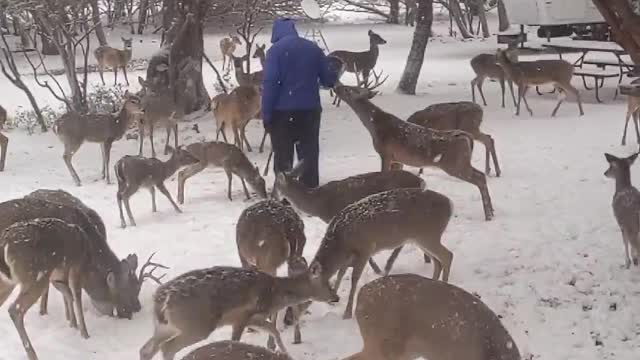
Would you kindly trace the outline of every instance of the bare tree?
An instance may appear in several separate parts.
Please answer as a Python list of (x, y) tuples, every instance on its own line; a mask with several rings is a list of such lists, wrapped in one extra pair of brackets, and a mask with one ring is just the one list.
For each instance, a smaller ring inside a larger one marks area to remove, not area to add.
[(104, 46), (108, 45), (102, 24), (100, 16), (100, 11), (98, 3), (98, 0), (90, 0), (91, 11), (92, 17), (92, 21), (95, 27), (96, 36), (100, 45), (100, 46)]
[(506, 31), (510, 26), (507, 13), (506, 10), (503, 0), (498, 0), (497, 6), (498, 8), (499, 30), (500, 31)]
[(635, 64), (640, 64), (640, 16), (633, 11), (632, 4), (627, 0), (592, 0), (609, 25), (615, 41), (623, 47), (631, 57)]
[(413, 37), (412, 45), (407, 60), (403, 74), (398, 87), (398, 91), (402, 93), (411, 95), (415, 94), (417, 83), (424, 60), (425, 53), (428, 42), (431, 35), (431, 30), (433, 19), (433, 0), (417, 0), (417, 19)]

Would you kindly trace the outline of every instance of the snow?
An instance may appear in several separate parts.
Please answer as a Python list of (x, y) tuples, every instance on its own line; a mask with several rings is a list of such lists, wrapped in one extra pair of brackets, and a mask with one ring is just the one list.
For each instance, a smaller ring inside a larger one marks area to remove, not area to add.
[[(535, 114), (516, 117), (508, 100), (506, 109), (500, 108), (499, 85), (487, 81), (484, 88), (487, 98), (482, 129), (493, 136), (503, 171), (502, 177), (487, 179), (496, 212), (495, 220), (485, 223), (480, 196), (474, 186), (454, 179), (437, 170), (426, 169), (427, 186), (452, 198), (455, 212), (442, 241), (454, 254), (450, 282), (480, 296), (501, 318), (523, 354), (533, 353), (533, 359), (636, 360), (640, 341), (640, 268), (624, 269), (622, 238), (611, 210), (614, 182), (603, 175), (607, 165), (602, 153), (608, 152), (621, 156), (637, 151), (637, 145), (619, 146), (626, 106), (623, 98), (613, 101), (615, 80), (607, 82), (601, 94), (606, 103), (598, 104), (592, 91), (581, 89), (586, 115), (580, 118), (571, 96), (553, 119), (549, 115), (556, 103), (554, 94), (537, 95), (531, 90), (528, 98)], [(9, 147), (5, 172), (0, 174), (1, 201), (19, 197), (39, 188), (66, 189), (103, 216), (111, 248), (122, 258), (133, 251), (143, 258), (156, 251), (155, 260), (170, 266), (168, 279), (197, 268), (240, 265), (235, 243), (235, 223), (243, 209), (257, 200), (244, 201), (236, 179), (234, 202), (226, 199), (226, 177), (221, 169), (208, 169), (189, 180), (184, 214), (177, 214), (163, 197), (158, 198), (158, 213), (151, 213), (148, 192), (138, 192), (131, 200), (139, 226), (120, 229), (115, 196), (117, 185), (106, 185), (100, 178), (99, 146), (87, 142), (74, 157), (74, 165), (85, 185), (76, 188), (62, 160), (63, 147), (52, 133), (29, 135), (20, 131), (8, 131)], [(461, 42), (446, 37), (446, 22), (435, 23), (435, 38), (430, 42), (418, 89), (418, 97), (400, 96), (393, 91), (400, 77), (412, 37), (411, 28), (385, 25), (325, 25), (322, 29), (331, 49), (368, 47), (367, 30), (372, 28), (389, 42), (381, 47), (380, 68), (391, 76), (374, 102), (383, 109), (403, 118), (435, 102), (470, 100), (471, 57), (481, 52), (495, 53), (496, 38)], [(25, 325), (36, 351), (46, 360), (137, 358), (139, 349), (153, 333), (153, 283), (144, 284), (141, 295), (143, 310), (130, 321), (99, 316), (86, 299), (86, 321), (91, 339), (83, 340), (65, 321), (62, 297), (52, 289), (48, 316), (39, 316), (36, 304), (27, 312)], [(326, 93), (321, 134), (321, 183), (379, 169), (380, 161), (372, 146), (369, 134), (345, 103), (336, 110)], [(294, 359), (340, 359), (359, 350), (362, 344), (356, 322), (342, 320), (349, 285), (342, 284), (338, 305), (314, 304), (303, 320), (303, 345), (288, 345)], [(28, 357), (6, 311), (15, 294), (0, 309), (0, 360), (23, 360)], [(413, 247), (401, 253), (393, 272), (431, 276), (432, 270)], [(201, 134), (194, 133), (189, 122), (180, 125), (181, 140), (184, 144), (214, 137), (215, 124), (211, 115), (198, 119)], [(305, 257), (312, 258), (327, 228), (321, 220), (304, 216), (307, 239)], [(24, 95), (1, 78), (2, 104), (11, 113), (28, 103)], [(145, 58), (158, 49), (157, 36), (134, 37), (133, 58)], [(124, 154), (137, 154), (137, 141), (124, 139), (113, 144), (112, 165)], [(220, 65), (218, 44), (221, 34), (206, 33), (206, 51)], [(256, 121), (249, 124), (248, 140), (255, 145), (262, 137), (262, 125)], [(263, 346), (268, 336), (263, 333), (248, 333), (242, 339)], [(473, 162), (478, 169), (483, 169), (484, 148), (476, 143)], [(32, 87), (39, 102), (56, 104), (45, 91)], [(217, 329), (209, 340), (230, 339), (230, 328)], [(269, 154), (249, 153), (250, 161), (263, 167)], [(213, 90), (214, 74), (205, 64), (204, 74), (209, 91)], [(359, 283), (363, 285), (377, 277), (368, 267)], [(176, 174), (165, 182), (174, 196), (177, 187)], [(138, 90), (136, 75), (145, 75), (140, 71), (129, 74), (132, 90)], [(289, 344), (293, 337), (291, 329), (283, 331), (283, 340)], [(121, 32), (108, 35), (118, 47)], [(268, 30), (258, 37), (258, 43), (266, 43)], [(91, 73), (90, 81), (97, 84), (100, 75)], [(381, 262), (389, 254), (380, 254), (376, 259)], [(56, 68), (57, 59), (50, 59), (52, 68)], [(273, 183), (272, 171), (266, 184)], [(164, 136), (157, 135), (158, 147)], [(345, 82), (354, 80), (346, 73)]]

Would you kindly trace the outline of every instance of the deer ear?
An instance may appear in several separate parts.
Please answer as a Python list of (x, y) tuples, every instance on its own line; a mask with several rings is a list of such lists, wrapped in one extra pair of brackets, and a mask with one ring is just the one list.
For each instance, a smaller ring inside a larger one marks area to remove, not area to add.
[(610, 154), (606, 153), (603, 155), (605, 155), (606, 161), (610, 163), (614, 162), (619, 159), (618, 158)]

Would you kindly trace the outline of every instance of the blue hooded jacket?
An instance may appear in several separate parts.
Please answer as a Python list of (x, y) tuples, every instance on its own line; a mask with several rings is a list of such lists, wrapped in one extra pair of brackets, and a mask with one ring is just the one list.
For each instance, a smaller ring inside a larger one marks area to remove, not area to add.
[(271, 41), (273, 45), (267, 52), (264, 73), (262, 100), (262, 108), (263, 120), (266, 126), (270, 126), (273, 112), (277, 110), (287, 111), (298, 110), (312, 110), (321, 108), (319, 89), (320, 84), (325, 87), (332, 87), (337, 80), (337, 71), (330, 70), (330, 62), (321, 49), (313, 42), (299, 37), (293, 19), (276, 19), (273, 25)]

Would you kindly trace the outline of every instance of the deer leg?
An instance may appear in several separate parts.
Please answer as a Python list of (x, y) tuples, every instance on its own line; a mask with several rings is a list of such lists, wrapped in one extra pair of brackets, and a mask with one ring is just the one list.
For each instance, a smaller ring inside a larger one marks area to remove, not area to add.
[(234, 124), (233, 123), (232, 127), (234, 138), (234, 142), (237, 147), (240, 148), (241, 151), (244, 152), (244, 145), (240, 136), (238, 127)]
[(490, 161), (490, 156), (493, 160), (496, 170), (496, 176), (499, 177), (501, 173), (495, 149), (495, 144), (494, 140), (490, 135), (480, 132), (476, 135), (476, 140), (480, 141), (485, 147), (485, 174), (488, 176), (491, 170)]
[(244, 179), (242, 178), (240, 178), (242, 186), (246, 196), (246, 199), (249, 200), (251, 199), (250, 194), (247, 187)]
[(639, 115), (640, 115), (637, 111), (632, 114), (635, 128), (636, 132), (636, 139), (638, 144), (640, 144), (640, 138), (639, 119)]
[(82, 266), (74, 265), (69, 270), (69, 280), (71, 291), (73, 295), (73, 302), (75, 305), (75, 317), (77, 317), (78, 321), (80, 327), (79, 328), (81, 335), (84, 339), (88, 339), (89, 335), (86, 326), (83, 309), (82, 302), (82, 279), (84, 270)]
[[(130, 207), (129, 199), (137, 190), (138, 189), (133, 189), (129, 187), (127, 187), (122, 197), (125, 207), (131, 226), (136, 226), (136, 223), (133, 217)], [(124, 219), (122, 216), (122, 211), (121, 213), (122, 228), (126, 227), (126, 222), (125, 224)]]
[(126, 64), (122, 66), (122, 70), (127, 84), (128, 87), (129, 85), (129, 83), (127, 73), (127, 69), (126, 71), (127, 66)]
[(566, 92), (563, 88), (559, 87), (555, 87), (558, 92), (558, 102), (556, 106), (552, 112), (552, 117), (555, 117), (557, 112), (559, 108), (566, 98)]
[[(49, 286), (46, 286), (40, 298), (40, 310), (39, 312), (41, 316), (47, 315), (48, 313), (48, 304)], [(0, 303), (0, 307), (2, 305), (1, 301)], [(0, 284), (1, 288), (2, 284)]]
[(105, 80), (104, 82), (103, 71), (104, 71), (103, 66), (104, 65), (100, 64), (98, 65), (98, 69), (100, 76), (100, 77), (102, 81), (103, 86), (106, 85)]
[(372, 256), (371, 258), (369, 258), (368, 262), (370, 266), (377, 275), (382, 275), (382, 271), (373, 258)]
[(148, 189), (150, 193), (152, 202), (152, 212), (157, 212), (156, 200), (155, 191), (155, 186), (150, 186)]
[(110, 163), (110, 154), (112, 146), (112, 142), (113, 141), (109, 140), (103, 144), (103, 157), (105, 173), (103, 174), (105, 177), (107, 185), (108, 184), (110, 184), (110, 173), (109, 169)]
[(569, 83), (565, 85), (563, 85), (564, 90), (568, 92), (573, 94), (576, 97), (579, 109), (580, 116), (583, 116), (584, 114), (581, 98), (580, 92), (574, 87)]
[[(621, 144), (622, 146), (626, 145), (626, 140), (628, 125), (630, 119), (633, 115), (632, 116), (632, 111), (633, 110), (629, 109), (626, 115), (625, 123), (622, 137)], [(635, 122), (635, 116), (634, 118), (634, 124)]]
[(39, 360), (31, 343), (24, 326), (24, 315), (38, 299), (49, 282), (49, 274), (47, 274), (31, 284), (22, 284), (20, 293), (14, 303), (10, 307), (8, 311), (11, 318), (21, 339), (29, 360)]
[(7, 149), (9, 140), (5, 135), (1, 134), (0, 135), (0, 146), (1, 150), (0, 157), (0, 171), (4, 171), (5, 164), (6, 160)]
[(629, 249), (629, 243), (633, 236), (630, 232), (623, 229), (622, 228), (623, 243), (625, 251), (625, 266), (628, 270), (629, 269), (631, 264), (631, 259)]
[(507, 79), (507, 80), (509, 87), (510, 91), (514, 106), (516, 106), (517, 103), (516, 100), (514, 93), (513, 86), (513, 81), (511, 79)]
[(206, 163), (200, 162), (189, 166), (178, 174), (178, 203), (184, 204), (184, 190), (185, 184), (187, 179), (197, 174), (202, 171), (206, 168)]
[(265, 129), (264, 131), (263, 137), (262, 139), (259, 150), (259, 153), (263, 153), (264, 149), (264, 146), (268, 133)]
[(385, 270), (383, 276), (387, 276), (390, 272), (397, 258), (403, 247), (403, 246), (397, 247), (399, 248), (394, 249), (392, 253), (388, 259), (386, 264), (385, 266)]
[[(259, 329), (263, 331), (268, 333), (270, 335), (269, 340), (275, 339), (275, 342), (283, 353), (288, 353), (286, 348), (281, 338), (280, 333), (277, 329), (275, 319), (275, 313), (273, 322), (266, 321), (265, 319), (258, 318), (255, 316), (248, 322), (248, 326)], [(275, 346), (272, 342), (270, 349), (274, 350)]]
[(343, 319), (351, 319), (353, 310), (352, 311), (355, 294), (356, 294), (357, 284), (367, 263), (367, 259), (357, 259), (353, 263), (353, 268), (351, 282), (351, 287), (348, 302), (345, 311), (343, 315)]
[(153, 122), (150, 122), (149, 125), (149, 137), (151, 145), (152, 153), (152, 158), (155, 158), (156, 156), (154, 144), (154, 127)]
[[(483, 92), (483, 86), (484, 80), (485, 80), (483, 76), (479, 76), (475, 79), (476, 81), (476, 86), (478, 89), (478, 91), (481, 96), (483, 103), (484, 106), (488, 106), (487, 105), (486, 99)], [(475, 94), (473, 97), (475, 98)]]
[(192, 328), (187, 332), (182, 332), (178, 335), (168, 340), (160, 345), (161, 350), (163, 355), (163, 360), (173, 360), (178, 352), (187, 347), (201, 341), (205, 339), (209, 336), (209, 332), (200, 331), (196, 333)]
[(117, 79), (118, 67), (116, 66), (113, 67), (114, 77), (114, 86), (117, 85)]
[(72, 144), (68, 145), (65, 142), (65, 150), (63, 155), (63, 159), (71, 175), (77, 186), (81, 186), (81, 182), (79, 177), (74, 169), (71, 161), (73, 156), (78, 149), (79, 145), (76, 146), (75, 144), (71, 145)]
[(143, 345), (139, 352), (140, 360), (151, 360), (160, 350), (160, 346), (169, 340), (177, 336), (177, 331), (180, 330), (172, 329), (167, 328), (169, 327), (156, 326), (153, 336)]
[(433, 239), (428, 239), (425, 243), (429, 242), (431, 244), (428, 246), (424, 246), (422, 249), (425, 254), (429, 254), (434, 260), (434, 264), (433, 279), (437, 281), (440, 277), (442, 271), (442, 282), (448, 282), (452, 260), (453, 258), (453, 253), (440, 243), (440, 239), (438, 239), (438, 242), (433, 242), (432, 243)]
[(251, 146), (246, 137), (246, 124), (247, 126), (246, 122), (243, 127), (240, 130), (241, 141), (244, 141), (244, 144), (246, 144), (247, 150), (248, 152), (252, 152), (252, 150)]
[[(73, 296), (70, 288), (66, 280), (61, 280), (52, 282), (53, 285), (63, 296), (65, 308), (65, 316), (71, 328), (77, 328), (77, 322), (73, 308)], [(68, 280), (68, 276), (69, 271), (65, 269), (65, 274), (63, 278)]]
[(475, 103), (476, 103), (475, 89), (477, 82), (478, 77), (472, 79), (470, 84), (471, 84), (472, 101)]
[(166, 130), (166, 138), (164, 150), (164, 155), (167, 155), (169, 152), (169, 144), (171, 132), (171, 127), (169, 126), (167, 126), (165, 130)]
[(480, 192), (486, 221), (492, 220), (494, 212), (490, 196), (486, 182), (486, 176), (480, 171), (474, 168), (470, 165), (461, 171), (453, 167), (443, 166), (441, 170), (454, 177), (477, 186)]
[(344, 266), (339, 270), (337, 275), (336, 280), (333, 287), (334, 291), (338, 292), (337, 291), (339, 288), (343, 278), (346, 273), (347, 269), (347, 266)]
[(145, 127), (144, 124), (140, 124), (138, 129), (139, 131), (139, 154), (137, 155), (142, 156), (143, 154), (143, 146), (145, 134), (144, 127)]
[(231, 194), (232, 188), (232, 173), (230, 170), (226, 169), (225, 170), (228, 180), (228, 198), (231, 202), (232, 200)]
[(505, 108), (505, 81), (504, 77), (503, 77), (499, 79), (500, 87), (501, 87), (502, 105), (501, 103), (502, 108)]
[(172, 198), (170, 193), (165, 186), (164, 183), (159, 183), (155, 185), (161, 193), (167, 198), (174, 208), (176, 212), (181, 213), (183, 212), (181, 210)]
[(533, 113), (530, 107), (526, 98), (526, 94), (528, 90), (528, 86), (525, 86), (523, 90), (522, 91), (522, 95), (521, 97), (524, 103), (527, 110), (530, 114), (530, 116), (533, 116)]
[(178, 126), (177, 122), (176, 122), (173, 127), (174, 137), (174, 147), (176, 150), (179, 146), (178, 139)]
[[(270, 350), (275, 350), (275, 340), (273, 335), (269, 334), (268, 340), (267, 343), (267, 348)], [(277, 321), (277, 315), (278, 315), (277, 311), (272, 313), (269, 317), (269, 319), (268, 323), (270, 323), (274, 328)]]

